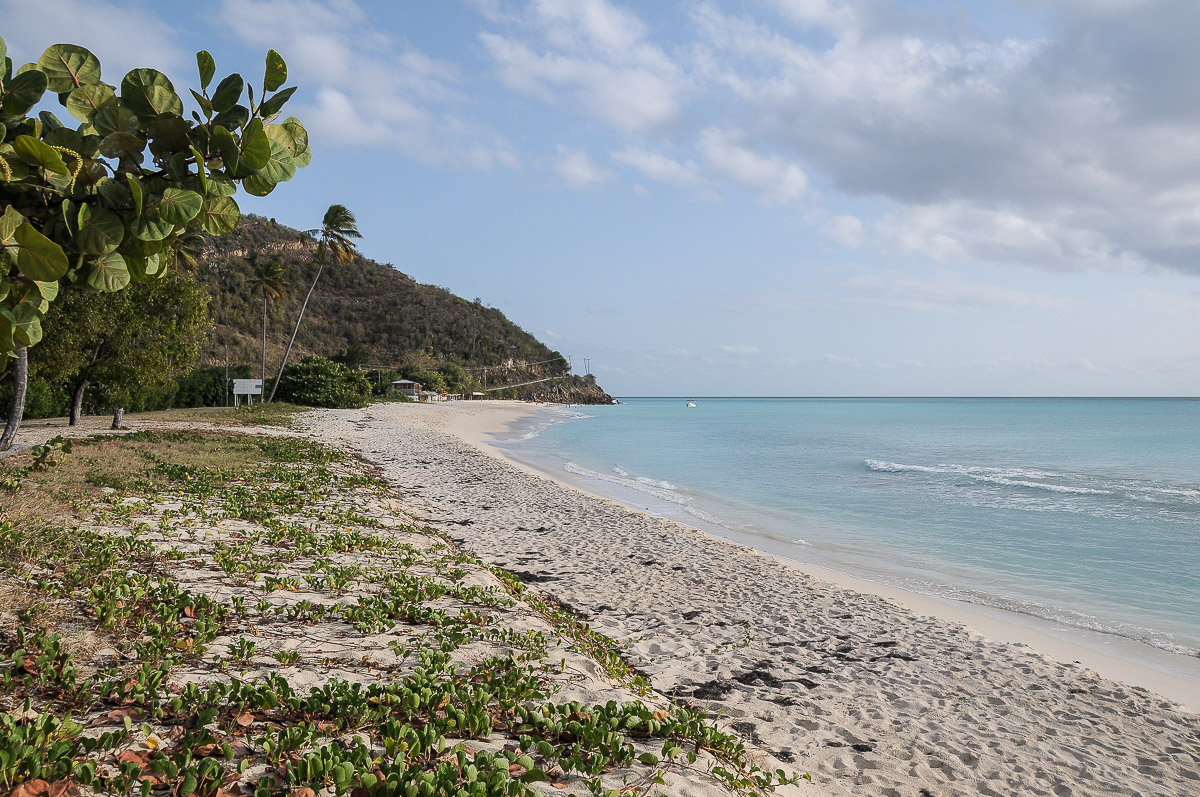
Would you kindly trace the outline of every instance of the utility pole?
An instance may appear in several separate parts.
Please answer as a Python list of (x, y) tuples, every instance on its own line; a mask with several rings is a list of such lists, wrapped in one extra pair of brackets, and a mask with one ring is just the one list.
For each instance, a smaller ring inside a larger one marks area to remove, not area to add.
[(568, 355), (567, 357), (568, 361), (568, 374), (570, 374), (572, 370), (573, 366), (571, 361), (572, 355)]
[(229, 407), (229, 363), (228, 344), (225, 344), (225, 406)]
[(585, 376), (591, 373), (590, 364), (590, 358), (584, 358), (585, 362)]

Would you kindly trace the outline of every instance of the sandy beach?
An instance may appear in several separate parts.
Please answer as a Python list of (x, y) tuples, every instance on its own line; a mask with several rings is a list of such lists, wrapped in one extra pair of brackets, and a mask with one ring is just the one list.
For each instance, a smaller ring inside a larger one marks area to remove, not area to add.
[[(741, 733), (813, 779), (812, 794), (915, 795), (1193, 795), (1200, 792), (1200, 718), (1193, 711), (1197, 685), (1096, 656), (1030, 630), (1017, 631), (981, 616), (954, 617), (952, 607), (926, 605), (905, 592), (886, 597), (839, 584), (763, 553), (577, 490), (505, 460), (481, 441), (528, 416), (531, 406), (501, 402), (476, 402), (442, 405), (379, 405), (360, 411), (327, 411), (306, 415), (299, 424), (321, 439), (337, 443), (380, 465), (415, 519), (450, 535), (486, 562), (508, 569), (586, 617), (597, 630), (619, 641), (658, 691), (726, 716)], [(1030, 644), (1006, 641), (1013, 633)]]

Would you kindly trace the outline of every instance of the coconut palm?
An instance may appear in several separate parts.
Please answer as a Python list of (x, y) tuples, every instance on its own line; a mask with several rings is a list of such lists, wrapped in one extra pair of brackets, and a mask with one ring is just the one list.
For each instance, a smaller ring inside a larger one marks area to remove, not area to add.
[(212, 237), (196, 229), (186, 228), (175, 240), (167, 254), (179, 268), (190, 273), (195, 273), (205, 260), (211, 246)]
[(354, 214), (343, 205), (333, 204), (327, 210), (322, 219), (322, 227), (304, 232), (307, 237), (318, 239), (317, 256), (318, 270), (302, 304), (290, 339), (285, 350), (268, 402), (272, 401), (281, 378), (306, 309), (307, 305), (330, 255), (339, 263), (349, 262), (356, 253), (355, 245), (351, 239), (358, 239), (362, 237), (358, 230)]
[(283, 290), (289, 282), (284, 278), (285, 270), (282, 265), (274, 261), (256, 264), (254, 276), (251, 280), (251, 284), (262, 292), (263, 304), (262, 325), (263, 329), (262, 348), (262, 379), (265, 386), (266, 364), (267, 330), (267, 313), (268, 301), (281, 299), (284, 295)]

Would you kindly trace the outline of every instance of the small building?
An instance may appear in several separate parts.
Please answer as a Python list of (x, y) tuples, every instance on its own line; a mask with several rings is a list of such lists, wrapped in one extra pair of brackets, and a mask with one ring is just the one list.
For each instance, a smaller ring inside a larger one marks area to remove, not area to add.
[(418, 398), (422, 392), (423, 388), (421, 384), (411, 380), (402, 380), (391, 381), (391, 389), (395, 392), (397, 392), (414, 399)]

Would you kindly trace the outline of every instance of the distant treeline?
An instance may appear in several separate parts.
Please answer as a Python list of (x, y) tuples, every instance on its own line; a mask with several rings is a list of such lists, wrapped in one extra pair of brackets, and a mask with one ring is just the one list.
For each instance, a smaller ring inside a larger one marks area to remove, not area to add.
[[(232, 403), (232, 380), (259, 377), (259, 370), (244, 364), (199, 366), (177, 378), (163, 381), (122, 384), (85, 394), (81, 408), (84, 415), (109, 414), (119, 406), (129, 412), (145, 412), (179, 408), (225, 406)], [(328, 369), (327, 363), (337, 364), (354, 373), (362, 383), (361, 398), (391, 396), (391, 382), (401, 379), (411, 379), (436, 392), (468, 394), (482, 386), (456, 363), (448, 362), (434, 369), (415, 367), (403, 370), (361, 368), (363, 351), (342, 352), (329, 360), (312, 355), (287, 366), (278, 398), (321, 406), (358, 406), (362, 401), (339, 398), (320, 400), (291, 395), (288, 390), (289, 379), (314, 367)], [(71, 387), (34, 376), (29, 379), (25, 415), (30, 419), (65, 416), (73, 399)], [(12, 397), (12, 381), (6, 380), (0, 384), (0, 407), (7, 407)], [(489, 397), (517, 398), (517, 391), (504, 391), (502, 395), (489, 392)]]
[[(128, 412), (225, 405), (231, 401), (231, 379), (262, 376), (264, 297), (255, 280), (259, 265), (272, 261), (281, 264), (287, 282), (280, 299), (267, 301), (266, 385), (268, 394), (301, 301), (316, 271), (315, 244), (298, 231), (261, 217), (245, 216), (237, 230), (213, 242), (197, 271), (113, 295), (99, 295), (70, 287), (53, 307), (55, 333), (31, 351), (26, 417), (53, 417), (67, 414), (78, 397), (81, 414), (109, 413), (121, 406)], [(387, 395), (392, 380), (411, 379), (433, 392), (466, 394), (487, 390), (487, 397), (602, 402), (610, 400), (591, 379), (567, 376), (568, 360), (479, 300), (467, 301), (440, 287), (420, 284), (390, 266), (356, 256), (350, 263), (327, 266), (311, 298), (292, 353), (289, 371), (307, 356), (317, 356), (364, 377), (372, 395)], [(7, 408), (12, 392), (11, 380), (0, 380), (0, 408)], [(330, 366), (311, 360), (307, 368), (331, 375)], [(499, 390), (494, 388), (532, 382), (528, 387)], [(354, 396), (367, 389), (356, 382)]]

